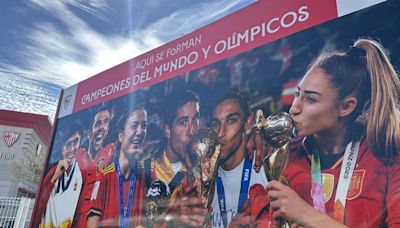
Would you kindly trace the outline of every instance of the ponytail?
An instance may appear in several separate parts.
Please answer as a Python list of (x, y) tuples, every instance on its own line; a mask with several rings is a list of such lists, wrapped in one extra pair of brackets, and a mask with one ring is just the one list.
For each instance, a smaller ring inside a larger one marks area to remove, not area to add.
[(389, 59), (386, 50), (377, 42), (370, 39), (358, 39), (350, 49), (346, 52), (338, 51), (322, 54), (310, 65), (308, 70), (315, 68), (322, 69), (326, 74), (330, 76), (332, 86), (338, 90), (338, 98), (343, 100), (346, 96), (355, 95), (357, 99), (357, 105), (352, 113), (347, 117), (349, 132), (349, 136), (354, 140), (365, 134), (370, 147), (373, 151), (375, 156), (380, 160), (387, 163), (393, 163), (399, 154), (400, 146), (400, 110), (399, 106), (400, 86), (400, 81), (396, 72)]
[(359, 39), (354, 43), (354, 47), (364, 49), (366, 53), (366, 62), (371, 88), (368, 112), (361, 115), (367, 115), (366, 138), (375, 155), (382, 161), (389, 162), (393, 162), (399, 154), (400, 146), (400, 119), (399, 108), (400, 82), (397, 74), (389, 59), (386, 50), (377, 42), (370, 39)]

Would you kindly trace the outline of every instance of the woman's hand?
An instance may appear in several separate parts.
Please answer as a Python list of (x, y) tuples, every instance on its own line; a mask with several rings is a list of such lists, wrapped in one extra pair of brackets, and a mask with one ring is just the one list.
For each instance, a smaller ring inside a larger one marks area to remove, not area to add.
[(287, 186), (277, 181), (270, 181), (266, 187), (268, 193), (268, 197), (270, 201), (270, 207), (274, 211), (273, 218), (275, 220), (282, 218), (289, 221), (294, 222), (297, 224), (301, 224), (301, 218), (303, 218), (309, 214), (311, 215), (314, 211), (314, 208), (302, 199), (294, 190)]
[(322, 227), (326, 228), (331, 227), (346, 227), (345, 225), (338, 222), (332, 218), (325, 214), (320, 212), (315, 209), (305, 201), (291, 188), (277, 181), (270, 181), (266, 187), (266, 189), (268, 192), (268, 197), (270, 201), (270, 207), (273, 211), (273, 219), (276, 220), (282, 218), (294, 224), (304, 227)]
[[(246, 146), (247, 148), (247, 155), (250, 160), (255, 159), (254, 166), (253, 165), (254, 170), (258, 173), (260, 170), (263, 164), (265, 157), (269, 154), (273, 152), (273, 147), (266, 143), (262, 137), (259, 129), (254, 129), (248, 133), (248, 138)], [(254, 150), (255, 152), (255, 158), (253, 155)]]

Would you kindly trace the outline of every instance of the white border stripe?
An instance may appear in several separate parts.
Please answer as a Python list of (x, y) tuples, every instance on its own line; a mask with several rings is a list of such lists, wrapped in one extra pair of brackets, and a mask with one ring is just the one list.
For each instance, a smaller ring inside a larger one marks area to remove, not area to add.
[(357, 11), (368, 7), (385, 1), (387, 0), (337, 0), (337, 7), (338, 17), (340, 17)]

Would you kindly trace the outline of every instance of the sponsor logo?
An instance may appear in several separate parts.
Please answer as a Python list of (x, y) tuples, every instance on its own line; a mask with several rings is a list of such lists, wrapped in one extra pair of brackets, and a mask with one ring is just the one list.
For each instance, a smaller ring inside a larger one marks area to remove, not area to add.
[(18, 139), (20, 135), (20, 133), (18, 133), (7, 131), (8, 132), (4, 132), (4, 138), (5, 144), (9, 147), (10, 147), (15, 144), (15, 143)]
[(248, 181), (249, 180), (249, 176), (250, 170), (249, 169), (245, 169), (244, 178), (243, 179), (244, 181)]

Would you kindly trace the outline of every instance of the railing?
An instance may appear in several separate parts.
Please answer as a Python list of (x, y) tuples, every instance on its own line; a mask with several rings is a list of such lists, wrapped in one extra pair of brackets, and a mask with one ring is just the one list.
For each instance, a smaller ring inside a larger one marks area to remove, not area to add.
[(17, 228), (28, 227), (29, 225), (34, 200), (24, 197), (20, 198), (8, 197), (0, 197), (0, 228), (9, 228), (13, 227)]

